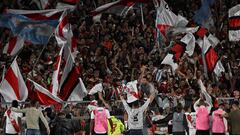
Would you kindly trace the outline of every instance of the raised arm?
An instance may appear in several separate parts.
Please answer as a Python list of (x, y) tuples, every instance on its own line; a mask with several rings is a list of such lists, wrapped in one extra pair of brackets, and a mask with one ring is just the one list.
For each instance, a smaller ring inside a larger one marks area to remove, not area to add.
[(201, 90), (201, 93), (204, 95), (207, 102), (212, 108), (213, 104), (212, 106), (212, 100), (211, 96), (207, 93), (206, 88), (203, 84), (203, 83), (201, 79), (198, 79), (198, 83)]
[(200, 97), (194, 104), (194, 106), (193, 106), (195, 111), (197, 111), (199, 102), (200, 101)]
[(15, 108), (11, 108), (12, 111), (19, 113), (26, 113), (26, 109), (21, 109)]

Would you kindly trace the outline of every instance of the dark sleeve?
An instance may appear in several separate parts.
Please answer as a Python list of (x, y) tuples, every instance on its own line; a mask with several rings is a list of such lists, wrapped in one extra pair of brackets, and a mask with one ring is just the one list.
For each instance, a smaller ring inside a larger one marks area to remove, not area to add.
[(187, 121), (185, 114), (183, 116), (183, 125), (188, 135), (189, 135), (189, 129)]

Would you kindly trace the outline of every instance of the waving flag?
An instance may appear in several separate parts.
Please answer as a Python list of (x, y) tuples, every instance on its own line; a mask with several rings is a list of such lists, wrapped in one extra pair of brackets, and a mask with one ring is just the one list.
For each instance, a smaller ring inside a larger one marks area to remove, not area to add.
[(24, 10), (12, 9), (8, 9), (7, 8), (6, 13), (12, 14), (23, 15), (33, 20), (58, 20), (62, 14), (64, 10), (65, 9), (56, 9), (40, 10)]
[(12, 100), (25, 101), (27, 99), (28, 95), (28, 91), (26, 85), (24, 81), (17, 63), (16, 58), (15, 58), (9, 69), (7, 71), (3, 81), (1, 82), (0, 87), (0, 92), (4, 98), (5, 101), (7, 102), (11, 102)]
[(57, 95), (57, 94), (59, 91), (59, 83), (60, 73), (60, 69), (62, 58), (62, 54), (64, 46), (63, 45), (59, 53), (59, 54), (56, 59), (56, 61), (54, 65), (54, 69), (52, 77), (52, 82), (50, 87), (50, 91), (53, 95)]
[(52, 105), (61, 104), (62, 102), (62, 100), (56, 96), (55, 96), (46, 89), (37, 83), (29, 79), (28, 80), (32, 82), (34, 86), (35, 96), (36, 100), (39, 101), (40, 104), (43, 105), (47, 106)]
[(198, 44), (202, 50), (203, 55), (205, 59), (207, 68), (207, 72), (210, 73), (214, 72), (217, 76), (221, 76), (221, 73), (224, 72), (225, 72), (225, 70), (216, 51), (214, 49), (208, 38), (209, 37), (204, 36), (204, 39), (203, 40), (199, 40), (198, 43)]
[(180, 15), (175, 15), (169, 8), (167, 3), (163, 0), (154, 0), (154, 3), (157, 10), (156, 21), (156, 27), (158, 31), (158, 39), (160, 35), (159, 36), (160, 32), (165, 38), (167, 37), (166, 32), (170, 27), (182, 27), (186, 26), (188, 22), (185, 18)]
[(14, 36), (15, 37), (11, 37), (9, 40), (9, 41), (5, 46), (3, 50), (3, 54), (7, 54), (11, 56), (14, 56), (15, 55), (23, 48), (24, 44), (24, 40), (22, 38)]
[(6, 27), (10, 29), (13, 33), (13, 34), (18, 36), (35, 44), (47, 44), (50, 37), (54, 31), (58, 24), (58, 20), (57, 18), (59, 15), (60, 10), (56, 10), (38, 11), (33, 11), (13, 10), (7, 10), (7, 13), (3, 14), (0, 15), (0, 27)]
[(88, 94), (91, 95), (93, 95), (99, 92), (102, 92), (103, 90), (103, 84), (101, 83), (96, 84), (93, 88), (92, 87)]
[(194, 17), (193, 15), (193, 19), (195, 22), (196, 23), (199, 25), (203, 25), (208, 20), (211, 15), (211, 12), (210, 7), (214, 2), (216, 0), (202, 0), (202, 4), (199, 10), (196, 11)]
[[(67, 49), (69, 48), (67, 46), (69, 46), (71, 51), (72, 52), (74, 56), (76, 56), (77, 50), (77, 40), (76, 38), (73, 34), (71, 27), (71, 25), (68, 20), (68, 11), (70, 10), (65, 10), (62, 15), (59, 21), (59, 23), (55, 31), (55, 37), (57, 41), (59, 46), (61, 46), (66, 45), (65, 49), (64, 50), (66, 51), (63, 52), (68, 52), (68, 50), (66, 50)], [(69, 55), (67, 54), (69, 53), (65, 54), (65, 55)]]
[(189, 33), (187, 34), (179, 41), (174, 44), (168, 54), (166, 55), (161, 64), (162, 64), (170, 65), (172, 68), (174, 72), (178, 67), (178, 64), (177, 64), (180, 60), (182, 56), (183, 56), (185, 52), (186, 53), (190, 56), (193, 54), (195, 46), (195, 38), (192, 33)]
[(229, 10), (228, 17), (229, 15), (229, 23), (228, 21), (229, 25), (228, 23), (229, 27), (229, 33), (228, 31), (229, 36), (229, 40), (232, 41), (239, 41), (240, 39), (240, 4), (239, 4), (235, 6), (230, 9)]
[(80, 71), (78, 67), (75, 65), (74, 60), (74, 59), (71, 53), (69, 53), (69, 56), (64, 69), (63, 72), (62, 77), (60, 83), (60, 91), (58, 95), (62, 100), (66, 101), (69, 97), (78, 84), (79, 82)]
[(78, 79), (79, 83), (78, 84), (74, 89), (70, 95), (68, 99), (68, 101), (82, 101), (85, 96), (87, 95), (87, 91), (85, 86), (81, 78)]

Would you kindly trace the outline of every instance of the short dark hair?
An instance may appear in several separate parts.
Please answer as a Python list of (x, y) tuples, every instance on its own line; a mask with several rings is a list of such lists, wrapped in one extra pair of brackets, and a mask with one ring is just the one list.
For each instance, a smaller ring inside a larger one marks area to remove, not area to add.
[(18, 101), (17, 100), (13, 100), (12, 103), (12, 107), (18, 107)]
[(237, 101), (235, 101), (231, 104), (234, 105), (239, 106), (239, 102)]
[(178, 103), (176, 107), (176, 112), (180, 113), (182, 111), (183, 107), (181, 103)]
[(30, 103), (31, 106), (36, 106), (37, 101), (35, 100), (31, 100)]
[(102, 100), (98, 100), (98, 106), (103, 107), (104, 105)]

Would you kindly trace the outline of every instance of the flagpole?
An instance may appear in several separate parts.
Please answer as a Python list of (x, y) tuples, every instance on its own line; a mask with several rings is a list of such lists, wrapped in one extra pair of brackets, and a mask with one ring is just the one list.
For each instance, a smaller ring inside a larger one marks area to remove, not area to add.
[[(53, 32), (48, 39), (48, 42), (44, 44), (44, 45), (38, 57), (34, 63), (32, 70), (33, 72), (35, 68), (40, 59), (41, 56), (43, 52), (46, 48), (48, 43), (54, 32)], [(33, 73), (32, 71), (32, 75), (33, 77)]]
[[(204, 69), (204, 74), (207, 79), (208, 77), (207, 64), (206, 65), (205, 55), (203, 51), (204, 45), (204, 41), (203, 41), (202, 46), (202, 54), (201, 52), (202, 58)], [(207, 39), (204, 39), (202, 40), (206, 40)], [(204, 38), (206, 38), (205, 36)]]
[(143, 6), (142, 2), (140, 6), (141, 14), (142, 24), (144, 28), (145, 23), (144, 22), (143, 10)]
[(3, 67), (2, 78), (2, 80), (4, 80), (6, 69), (6, 65), (4, 63)]

